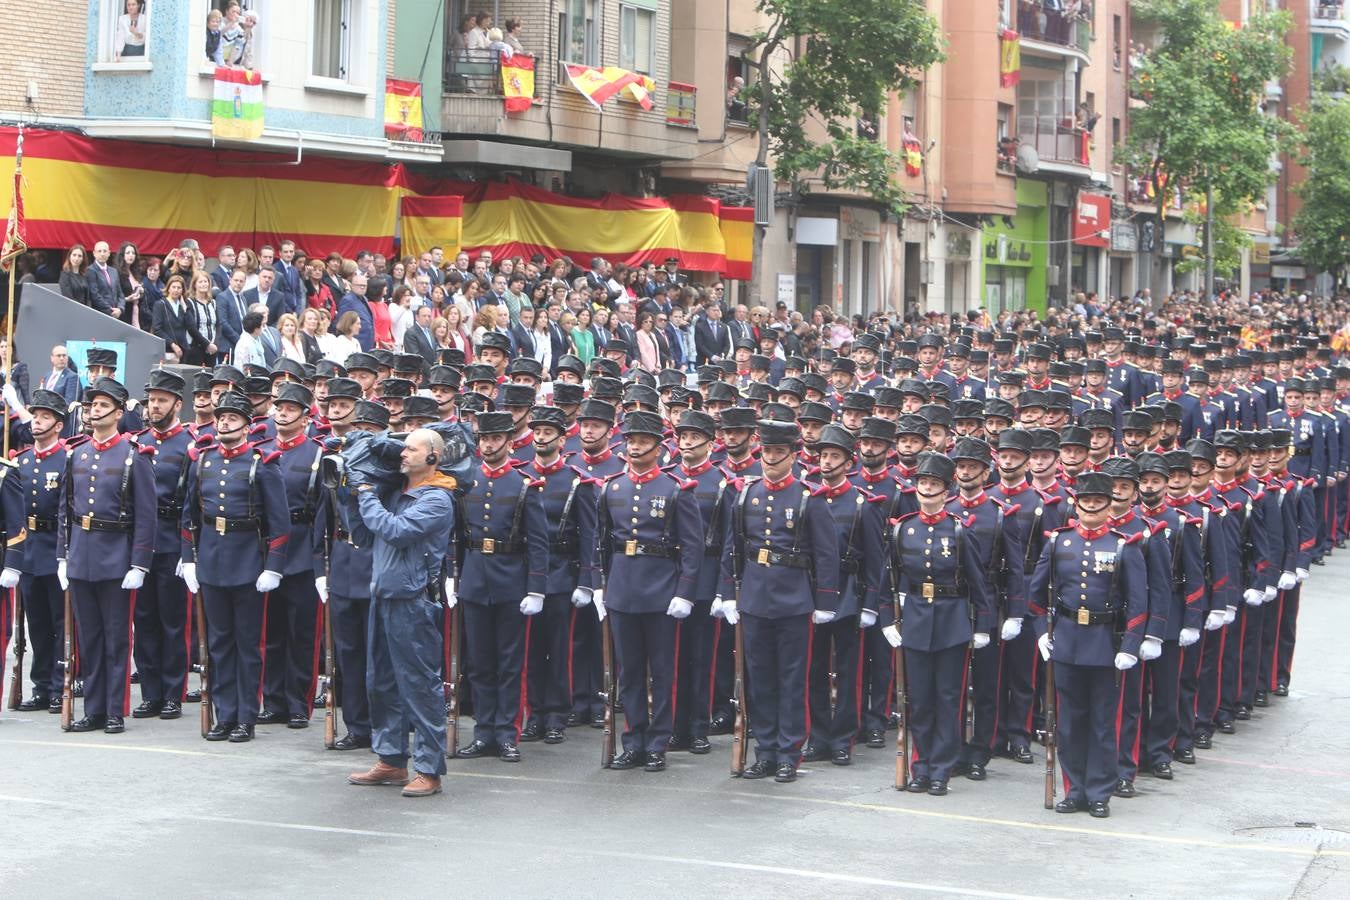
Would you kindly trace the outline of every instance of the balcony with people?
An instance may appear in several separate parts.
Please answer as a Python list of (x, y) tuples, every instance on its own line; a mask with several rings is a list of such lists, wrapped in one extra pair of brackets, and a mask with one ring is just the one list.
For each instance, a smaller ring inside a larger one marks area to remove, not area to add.
[(1017, 0), (1017, 29), (1024, 50), (1035, 53), (1072, 56), (1086, 63), (1090, 62), (1092, 34), (1092, 0)]
[[(1016, 144), (1011, 153), (1014, 163), (1018, 162), (1020, 150), (1021, 171), (1026, 174), (1031, 156), (1026, 152), (1029, 147), (1040, 167), (1060, 174), (1082, 176), (1090, 175), (1092, 135), (1101, 115), (1075, 99), (1075, 78), (1065, 67), (1025, 66), (1017, 90), (1015, 129)], [(1009, 155), (1004, 147), (1000, 145), (1000, 156)]]

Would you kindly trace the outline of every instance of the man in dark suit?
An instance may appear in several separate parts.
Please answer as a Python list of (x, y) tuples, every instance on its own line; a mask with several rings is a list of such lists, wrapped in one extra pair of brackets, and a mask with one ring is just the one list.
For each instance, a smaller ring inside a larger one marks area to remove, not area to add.
[(214, 292), (218, 294), (228, 288), (231, 275), (235, 266), (236, 254), (233, 247), (225, 244), (218, 252), (219, 265), (211, 274)]
[(705, 315), (697, 319), (694, 330), (696, 356), (698, 365), (704, 365), (711, 361), (730, 356), (732, 343), (729, 330), (722, 322), (722, 307), (714, 303), (708, 306)]
[(124, 315), (123, 309), (125, 302), (117, 271), (108, 264), (109, 248), (107, 242), (99, 241), (94, 246), (93, 254), (94, 261), (85, 272), (91, 307), (96, 310), (119, 318)]
[(551, 302), (547, 308), (547, 314), (549, 318), (549, 326), (551, 349), (551, 357), (550, 378), (557, 378), (558, 364), (561, 357), (568, 353), (568, 337), (558, 322), (562, 309), (561, 303)]
[(268, 322), (275, 324), (285, 312), (289, 311), (286, 296), (275, 287), (275, 270), (271, 268), (264, 268), (259, 271), (257, 287), (244, 291), (243, 298), (247, 306), (258, 304), (266, 307), (268, 311)]
[(534, 310), (527, 306), (521, 309), (521, 319), (511, 323), (507, 330), (512, 346), (511, 358), (523, 356), (533, 358), (535, 349), (533, 327), (533, 320)]
[(246, 272), (242, 269), (236, 269), (231, 275), (226, 288), (216, 295), (217, 320), (219, 324), (218, 347), (222, 355), (230, 354), (242, 333), (242, 321), (247, 311), (247, 302), (243, 297)]
[(346, 311), (356, 312), (362, 326), (356, 338), (363, 351), (368, 352), (374, 348), (374, 329), (373, 316), (366, 297), (368, 282), (366, 274), (358, 272), (351, 277), (351, 291), (343, 295), (338, 305), (337, 312), (339, 320)]
[(285, 296), (287, 309), (298, 315), (306, 306), (306, 294), (301, 281), (300, 273), (293, 263), (295, 252), (294, 241), (287, 240), (280, 243), (278, 258), (274, 264), (275, 278), (274, 288)]
[(434, 308), (428, 305), (423, 305), (417, 309), (414, 324), (407, 328), (403, 342), (404, 353), (417, 354), (423, 357), (429, 365), (436, 365), (438, 357), (435, 341), (431, 331), (431, 325), (434, 319)]
[(61, 395), (65, 401), (65, 409), (78, 399), (80, 391), (80, 382), (78, 374), (69, 367), (68, 351), (65, 345), (56, 345), (50, 353), (52, 369), (44, 378), (40, 387)]
[(733, 346), (743, 340), (756, 341), (756, 336), (750, 324), (747, 320), (748, 311), (744, 305), (738, 305), (734, 310), (732, 318), (727, 324), (733, 338)]
[(279, 330), (271, 324), (270, 314), (266, 305), (262, 303), (253, 303), (248, 306), (248, 312), (258, 312), (264, 316), (263, 325), (258, 335), (258, 339), (263, 347), (265, 362), (269, 367), (274, 366), (278, 359), (282, 357), (282, 340)]

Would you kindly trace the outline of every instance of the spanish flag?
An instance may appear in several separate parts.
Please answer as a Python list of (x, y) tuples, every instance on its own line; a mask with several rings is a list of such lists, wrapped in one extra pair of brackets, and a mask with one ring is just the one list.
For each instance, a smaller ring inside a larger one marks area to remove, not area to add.
[(420, 197), (408, 195), (401, 198), (401, 244), (402, 252), (416, 256), (435, 247), (441, 247), (449, 258), (458, 253), (461, 244), (463, 225), (463, 196), (424, 196)]
[(599, 109), (605, 101), (617, 94), (622, 93), (638, 103), (647, 111), (654, 106), (650, 95), (655, 89), (655, 83), (650, 77), (612, 66), (601, 68), (578, 65), (565, 65), (571, 85)]
[(1020, 37), (1017, 32), (1006, 29), (1000, 34), (1000, 86), (1009, 87), (1017, 85), (1020, 80)]
[(533, 101), (535, 80), (535, 61), (533, 57), (522, 54), (515, 54), (510, 58), (503, 57), (500, 64), (503, 87), (504, 108), (506, 113), (519, 113), (528, 109)]
[(421, 141), (423, 134), (423, 112), (421, 84), (414, 81), (386, 78), (386, 85), (384, 111), (384, 125), (386, 136), (394, 140)]
[(214, 77), (214, 97), (212, 107), (212, 132), (214, 138), (226, 140), (255, 140), (262, 135), (264, 124), (261, 74), (256, 70), (216, 67)]

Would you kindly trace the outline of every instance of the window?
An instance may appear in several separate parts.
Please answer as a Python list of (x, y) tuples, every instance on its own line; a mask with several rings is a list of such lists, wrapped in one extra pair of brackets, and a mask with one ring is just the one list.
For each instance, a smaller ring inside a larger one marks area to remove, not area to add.
[(563, 10), (559, 14), (559, 30), (560, 36), (559, 55), (560, 61), (593, 66), (599, 65), (598, 13), (596, 0), (563, 0)]
[[(218, 13), (221, 18), (221, 26), (214, 34), (204, 25), (204, 44), (197, 44), (203, 51), (201, 74), (213, 72), (215, 52), (219, 49), (222, 64), (228, 64), (233, 61), (268, 75), (267, 60), (267, 49), (270, 26), (275, 20), (270, 14), (271, 0), (210, 0), (207, 14)], [(222, 48), (221, 34), (231, 29), (227, 16), (230, 6), (239, 6), (237, 29), (243, 29), (234, 43)]]
[(619, 8), (620, 18), (619, 67), (628, 70), (650, 75), (654, 73), (654, 54), (655, 14), (654, 10), (640, 8), (622, 3)]
[(95, 69), (113, 70), (117, 69), (136, 70), (149, 69), (150, 31), (150, 16), (147, 6), (149, 0), (101, 0), (97, 52)]
[(1120, 70), (1122, 62), (1122, 17), (1118, 15), (1114, 15), (1112, 25), (1113, 55), (1112, 60), (1114, 69)]
[(352, 51), (351, 44), (352, 24), (351, 20), (353, 0), (313, 0), (313, 55), (311, 72), (313, 76), (344, 81), (349, 80), (351, 73)]

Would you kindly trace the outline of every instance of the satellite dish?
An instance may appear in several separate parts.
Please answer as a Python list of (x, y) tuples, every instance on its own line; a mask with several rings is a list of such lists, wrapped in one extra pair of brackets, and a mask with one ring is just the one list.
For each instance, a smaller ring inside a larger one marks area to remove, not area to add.
[(1016, 158), (1016, 167), (1018, 171), (1028, 174), (1036, 173), (1039, 169), (1039, 156), (1035, 149), (1028, 145), (1024, 144), (1018, 147)]

